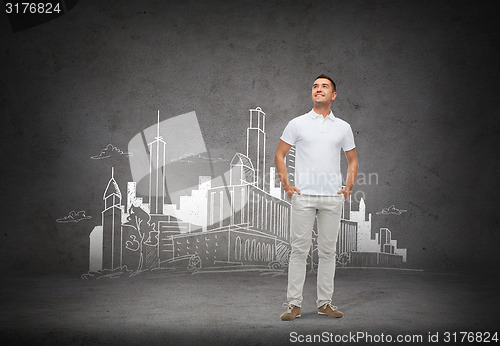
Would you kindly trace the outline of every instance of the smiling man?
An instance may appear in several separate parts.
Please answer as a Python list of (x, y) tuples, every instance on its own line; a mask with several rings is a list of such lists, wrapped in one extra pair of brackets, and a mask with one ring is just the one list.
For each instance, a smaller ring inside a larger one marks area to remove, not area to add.
[[(339, 318), (344, 315), (332, 303), (336, 256), (336, 245), (340, 224), (341, 213), (344, 201), (350, 196), (356, 180), (358, 168), (358, 162), (352, 130), (348, 123), (334, 116), (331, 110), (331, 103), (337, 96), (335, 84), (331, 78), (322, 74), (315, 79), (312, 88), (312, 99), (314, 106), (310, 112), (291, 120), (286, 127), (280, 139), (275, 155), (275, 165), (284, 190), (291, 199), (291, 253), (289, 261), (286, 311), (279, 317), (287, 322), (301, 316), (301, 306), (303, 298), (303, 290), (306, 274), (306, 263), (311, 244), (314, 221), (317, 220), (319, 262), (317, 276), (317, 312), (321, 315)], [(295, 158), (295, 186), (290, 185), (284, 158), (294, 144), (296, 149)], [(343, 189), (340, 168), (340, 151), (344, 151), (348, 164), (346, 185)]]

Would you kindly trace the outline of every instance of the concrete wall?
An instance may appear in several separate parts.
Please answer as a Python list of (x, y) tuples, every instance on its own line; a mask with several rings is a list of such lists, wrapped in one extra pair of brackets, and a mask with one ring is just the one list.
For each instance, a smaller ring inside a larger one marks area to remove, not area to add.
[[(206, 145), (213, 155), (231, 160), (233, 154), (244, 150), (249, 108), (261, 107), (266, 114), (267, 162), (270, 167), (278, 139), (288, 120), (311, 109), (310, 86), (319, 73), (330, 74), (337, 83), (338, 96), (333, 105), (334, 114), (350, 123), (354, 131), (361, 171), (366, 181), (357, 185), (358, 196), (363, 195), (375, 226), (389, 228), (400, 247), (408, 249), (408, 264), (414, 268), (452, 272), (489, 270), (498, 260), (498, 160), (495, 146), (498, 142), (497, 108), (498, 104), (498, 27), (491, 2), (480, 3), (437, 1), (412, 2), (386, 1), (129, 1), (80, 1), (67, 13), (47, 23), (13, 33), (5, 15), (0, 16), (2, 76), (0, 91), (3, 166), (1, 172), (3, 222), (1, 235), (2, 270), (7, 273), (69, 273), (76, 276), (88, 270), (89, 232), (101, 222), (102, 194), (110, 177), (110, 167), (115, 166), (115, 178), (124, 193), (131, 178), (127, 157), (91, 160), (109, 143), (125, 151), (132, 136), (155, 123), (158, 109), (164, 119), (195, 110)], [(73, 223), (56, 223), (71, 210), (83, 210), (93, 218)], [(403, 214), (375, 214), (394, 204)]]

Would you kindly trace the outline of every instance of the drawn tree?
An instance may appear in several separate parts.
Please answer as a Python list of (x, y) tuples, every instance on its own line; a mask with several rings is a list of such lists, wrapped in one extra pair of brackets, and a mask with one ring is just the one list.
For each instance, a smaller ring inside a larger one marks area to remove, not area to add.
[(347, 265), (350, 261), (350, 257), (349, 253), (345, 252), (344, 253), (338, 254), (337, 253), (336, 259), (336, 263), (342, 267), (348, 266)]
[(155, 229), (155, 225), (150, 223), (151, 219), (150, 215), (141, 208), (139, 207), (132, 206), (129, 210), (129, 215), (125, 224), (122, 225), (125, 227), (132, 227), (135, 231), (136, 234), (132, 234), (126, 242), (126, 249), (139, 252), (139, 257), (136, 272), (139, 272), (157, 266), (156, 262), (157, 258), (156, 252), (159, 242), (159, 232)]

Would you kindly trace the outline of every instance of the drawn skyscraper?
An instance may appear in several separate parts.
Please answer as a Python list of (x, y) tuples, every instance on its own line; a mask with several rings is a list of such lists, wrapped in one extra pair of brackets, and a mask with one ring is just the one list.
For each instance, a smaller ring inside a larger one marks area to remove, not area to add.
[(266, 177), (265, 170), (265, 114), (259, 106), (255, 109), (250, 109), (250, 122), (249, 127), (247, 130), (247, 151), (246, 155), (253, 164), (253, 167), (255, 171), (256, 185), (259, 189), (265, 190), (265, 175)]
[(102, 244), (103, 248), (102, 257), (102, 269), (113, 269), (121, 267), (121, 229), (122, 209), (121, 207), (122, 195), (118, 186), (114, 178), (114, 170), (112, 167), (112, 175), (105, 190), (103, 197), (104, 203), (104, 209), (102, 212)]
[(149, 200), (150, 214), (163, 214), (163, 207), (165, 203), (166, 185), (165, 168), (166, 170), (166, 143), (160, 135), (159, 120), (159, 110), (158, 112), (158, 116), (157, 135), (154, 141), (148, 144), (149, 154), (150, 173), (149, 188)]

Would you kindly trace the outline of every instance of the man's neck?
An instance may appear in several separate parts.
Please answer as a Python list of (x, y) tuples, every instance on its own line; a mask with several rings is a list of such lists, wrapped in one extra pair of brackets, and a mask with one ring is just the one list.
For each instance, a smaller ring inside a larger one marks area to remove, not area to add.
[(323, 116), (323, 118), (326, 118), (330, 113), (330, 107), (331, 103), (330, 103), (326, 105), (315, 104), (313, 108), (314, 112)]

